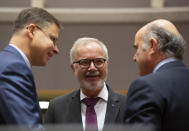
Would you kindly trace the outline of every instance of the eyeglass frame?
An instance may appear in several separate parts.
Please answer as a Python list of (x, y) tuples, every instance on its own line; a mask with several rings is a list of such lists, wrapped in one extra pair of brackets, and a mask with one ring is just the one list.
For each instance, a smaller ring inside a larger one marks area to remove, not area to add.
[(57, 45), (57, 43), (58, 39), (53, 36), (48, 35), (40, 26), (36, 25), (35, 25), (37, 29), (38, 29), (44, 33), (53, 43), (56, 47)]
[[(78, 64), (82, 69), (86, 69), (90, 67), (92, 61), (94, 65), (96, 68), (102, 68), (107, 60), (108, 59), (102, 58), (96, 58), (94, 59), (83, 59), (76, 61), (75, 61), (71, 64)], [(87, 65), (89, 66), (83, 67), (85, 66), (81, 65), (81, 61), (84, 61), (82, 60), (87, 60), (91, 62)], [(103, 60), (103, 62), (101, 66), (97, 66), (95, 63), (95, 60), (98, 60), (99, 59)]]

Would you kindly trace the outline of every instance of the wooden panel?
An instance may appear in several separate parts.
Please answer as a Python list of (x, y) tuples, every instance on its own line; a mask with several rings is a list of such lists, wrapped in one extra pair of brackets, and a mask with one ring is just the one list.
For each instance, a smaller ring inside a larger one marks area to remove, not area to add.
[[(73, 91), (74, 90), (37, 90), (38, 96), (40, 101), (41, 100), (49, 100), (55, 97), (64, 95), (69, 93)], [(125, 95), (127, 94), (127, 91), (125, 90), (115, 90), (115, 92)]]

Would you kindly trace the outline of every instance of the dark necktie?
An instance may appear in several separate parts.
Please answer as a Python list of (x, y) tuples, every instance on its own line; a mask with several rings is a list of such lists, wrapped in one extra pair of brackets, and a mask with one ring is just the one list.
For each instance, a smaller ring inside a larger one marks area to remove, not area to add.
[(94, 107), (100, 98), (98, 97), (96, 98), (85, 98), (82, 100), (86, 105), (87, 107), (86, 112), (86, 116), (85, 131), (98, 131), (97, 118), (96, 113), (94, 109)]

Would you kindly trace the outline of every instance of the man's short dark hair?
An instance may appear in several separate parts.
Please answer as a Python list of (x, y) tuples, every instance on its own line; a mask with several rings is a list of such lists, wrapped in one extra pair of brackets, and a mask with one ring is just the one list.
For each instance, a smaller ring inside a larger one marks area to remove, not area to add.
[(61, 29), (61, 25), (59, 21), (51, 14), (45, 10), (41, 8), (35, 7), (31, 7), (33, 8), (28, 8), (21, 11), (17, 17), (14, 23), (13, 32), (13, 33), (18, 31), (18, 30), (22, 29), (27, 25), (32, 23), (38, 25), (42, 27), (44, 27), (51, 23), (55, 23), (59, 29), (60, 27)]

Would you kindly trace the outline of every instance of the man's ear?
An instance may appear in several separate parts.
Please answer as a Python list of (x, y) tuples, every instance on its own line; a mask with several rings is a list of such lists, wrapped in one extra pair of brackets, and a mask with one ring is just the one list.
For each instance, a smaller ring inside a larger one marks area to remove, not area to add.
[(31, 38), (33, 38), (35, 27), (36, 27), (35, 24), (30, 24), (26, 26), (28, 36)]
[(75, 72), (75, 69), (73, 64), (70, 64), (70, 66), (73, 72)]
[(153, 54), (157, 52), (158, 50), (158, 41), (156, 39), (152, 38), (150, 40), (150, 54)]
[(109, 64), (109, 60), (107, 60), (107, 67)]

